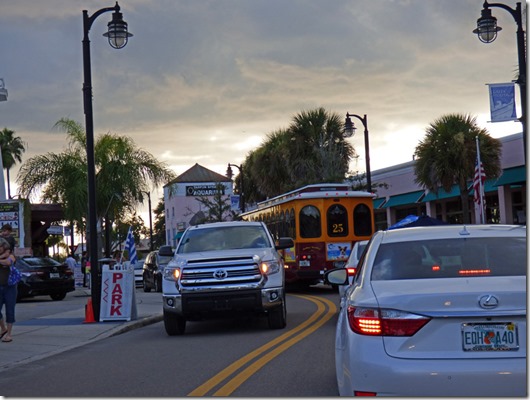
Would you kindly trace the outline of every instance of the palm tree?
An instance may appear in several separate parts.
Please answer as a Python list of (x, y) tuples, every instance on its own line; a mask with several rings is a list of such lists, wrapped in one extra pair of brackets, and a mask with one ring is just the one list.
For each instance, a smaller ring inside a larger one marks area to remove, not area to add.
[(272, 197), (308, 184), (326, 182), (342, 182), (345, 178), (351, 158), (355, 156), (355, 152), (352, 146), (344, 137), (342, 117), (337, 114), (329, 113), (322, 107), (314, 110), (304, 111), (294, 117), (290, 126), (286, 129), (281, 129), (268, 134), (266, 142), (247, 156), (244, 163), (244, 170), (249, 173), (249, 178), (245, 180), (246, 200), (257, 201)]
[(19, 137), (15, 136), (15, 131), (5, 128), (0, 133), (0, 145), (3, 164), (3, 168), (6, 169), (8, 198), (11, 198), (10, 187), (10, 169), (18, 162), (22, 162), (22, 155), (26, 149), (26, 143)]
[(454, 184), (458, 184), (462, 204), (463, 218), (463, 223), (470, 223), (469, 206), (469, 183), (473, 178), (477, 154), (476, 147), (476, 137), (479, 138), (480, 155), (486, 176), (490, 179), (500, 176), (501, 170), (500, 164), (501, 142), (491, 137), (486, 129), (480, 128), (476, 123), (476, 117), (456, 113), (445, 115), (431, 123), (426, 131), (426, 136), (415, 149), (415, 166), (416, 182), (436, 193), (441, 186), (448, 193)]
[(292, 144), (289, 158), (291, 162), (290, 170), (292, 174), (293, 189), (300, 186), (311, 183), (343, 181), (348, 170), (351, 158), (356, 154), (350, 143), (345, 140), (342, 117), (335, 113), (329, 113), (322, 107), (314, 110), (304, 111), (294, 117), (289, 129)]
[[(125, 214), (134, 214), (136, 206), (143, 202), (143, 193), (149, 190), (149, 185), (156, 186), (166, 183), (175, 178), (175, 174), (148, 152), (137, 147), (131, 138), (108, 133), (98, 137), (94, 147), (96, 170), (96, 186), (97, 220), (101, 222), (104, 217), (108, 226), (109, 218), (119, 216), (122, 221)], [(20, 193), (28, 198), (40, 195), (42, 201), (62, 204), (66, 220), (75, 222), (79, 230), (87, 216), (88, 192), (87, 185), (86, 137), (83, 127), (79, 123), (69, 119), (61, 119), (54, 126), (66, 132), (68, 140), (67, 148), (61, 153), (48, 153), (30, 158), (22, 165), (17, 177)]]

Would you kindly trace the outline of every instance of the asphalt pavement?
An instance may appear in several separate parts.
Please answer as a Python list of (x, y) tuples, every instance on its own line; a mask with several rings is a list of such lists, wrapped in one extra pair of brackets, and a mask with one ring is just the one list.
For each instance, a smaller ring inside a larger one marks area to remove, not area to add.
[(14, 322), (12, 334), (13, 341), (8, 343), (0, 342), (0, 371), (38, 360), (99, 340), (123, 333), (133, 329), (155, 323), (163, 320), (162, 307), (162, 297), (160, 293), (152, 293), (140, 296), (136, 295), (136, 304), (137, 316), (129, 321), (123, 320), (116, 321), (90, 322), (92, 318), (86, 318), (85, 311), (90, 294), (90, 290), (83, 288), (77, 288), (74, 292), (68, 296), (86, 297), (87, 301), (66, 312), (52, 314), (20, 322)]

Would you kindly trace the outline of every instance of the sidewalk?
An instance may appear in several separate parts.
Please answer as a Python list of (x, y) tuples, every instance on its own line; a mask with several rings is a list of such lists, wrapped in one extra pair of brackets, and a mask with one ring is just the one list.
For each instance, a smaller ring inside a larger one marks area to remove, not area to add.
[[(161, 293), (147, 293), (143, 296), (136, 295), (137, 319), (129, 321), (111, 321), (88, 323), (84, 323), (85, 317), (85, 306), (66, 312), (55, 314), (21, 322), (16, 322), (13, 326), (13, 341), (9, 343), (0, 343), (0, 371), (54, 355), (89, 343), (98, 340), (123, 333), (136, 328), (158, 322), (163, 320)], [(90, 298), (89, 290), (77, 288), (73, 296)]]

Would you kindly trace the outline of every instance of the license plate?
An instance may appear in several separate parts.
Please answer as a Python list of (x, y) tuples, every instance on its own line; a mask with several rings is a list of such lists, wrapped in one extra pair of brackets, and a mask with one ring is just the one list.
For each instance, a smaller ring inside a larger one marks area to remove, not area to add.
[(507, 323), (476, 323), (462, 324), (462, 342), (464, 351), (514, 351), (519, 349), (518, 332), (517, 325), (508, 321)]
[(59, 279), (60, 277), (60, 273), (50, 273), (50, 279)]
[(310, 261), (308, 260), (303, 260), (299, 261), (299, 266), (304, 267), (306, 267), (310, 266)]

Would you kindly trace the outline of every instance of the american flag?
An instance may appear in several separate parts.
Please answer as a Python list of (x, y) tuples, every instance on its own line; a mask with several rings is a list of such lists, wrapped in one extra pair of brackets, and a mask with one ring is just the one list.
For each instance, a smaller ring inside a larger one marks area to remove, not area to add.
[(484, 186), (486, 178), (482, 162), (479, 163), (479, 159), (476, 160), (475, 169), (473, 182), (474, 194), (474, 200), (478, 206), (483, 205), (484, 191)]
[(135, 245), (135, 242), (133, 234), (132, 227), (130, 227), (128, 231), (128, 232), (125, 244), (125, 249), (128, 251), (130, 264), (134, 266), (137, 262), (138, 261), (137, 256)]

